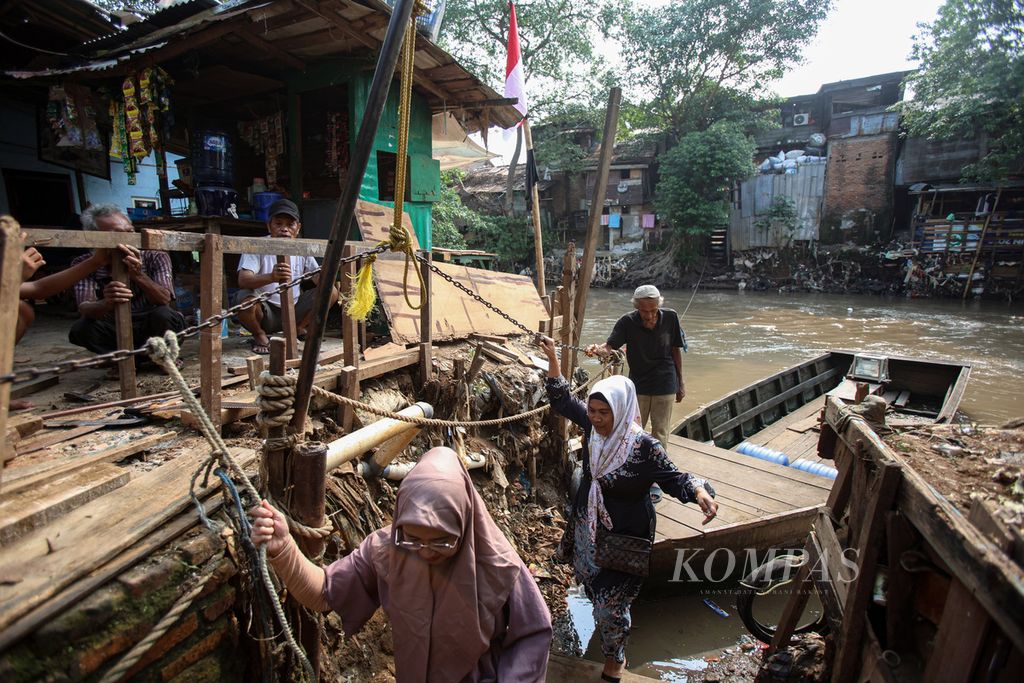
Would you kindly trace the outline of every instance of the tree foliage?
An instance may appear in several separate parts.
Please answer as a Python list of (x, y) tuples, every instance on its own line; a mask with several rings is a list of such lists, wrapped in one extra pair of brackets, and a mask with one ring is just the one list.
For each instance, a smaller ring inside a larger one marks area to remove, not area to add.
[(791, 197), (783, 195), (776, 195), (767, 213), (758, 218), (753, 224), (756, 228), (765, 232), (780, 249), (788, 247), (792, 244), (794, 237), (799, 226), (799, 217), (796, 203)]
[(442, 172), (441, 179), (441, 194), (439, 200), (432, 205), (432, 243), (437, 247), (457, 249), (465, 249), (467, 245), (460, 229), (473, 229), (481, 219), (477, 213), (464, 205), (457, 190), (466, 173), (458, 168)]
[[(481, 221), (467, 233), (467, 242), (471, 248), (497, 253), (497, 266), (500, 270), (513, 271), (517, 265), (532, 264), (534, 260), (534, 235), (532, 222), (529, 216), (481, 216)], [(548, 231), (543, 231), (542, 238), (545, 244), (551, 244), (553, 237)]]
[(758, 115), (758, 102), (770, 83), (783, 75), (788, 68), (800, 62), (801, 47), (813, 37), (832, 5), (833, 0), (688, 0), (654, 8), (626, 5), (620, 10), (622, 18), (618, 33), (624, 48), (624, 62), (629, 70), (630, 98), (648, 116), (649, 124), (662, 128), (680, 138), (690, 132), (704, 130), (719, 121), (736, 121), (750, 128), (762, 125), (765, 119)]
[(963, 170), (964, 178), (997, 181), (1022, 172), (1024, 156), (1024, 0), (946, 0), (933, 23), (920, 25), (921, 33), (916, 37), (912, 55), (922, 66), (907, 79), (914, 97), (902, 104), (904, 119), (911, 133), (937, 139), (971, 138), (983, 133), (987, 138), (987, 155)]
[[(611, 16), (601, 11), (612, 4), (609, 0), (578, 1), (574, 0), (519, 0), (516, 4), (522, 60), (532, 115), (542, 115), (561, 104), (589, 98), (605, 69), (603, 61), (594, 49), (595, 37), (606, 28)], [(461, 63), (499, 92), (503, 91), (505, 72), (509, 15), (507, 0), (451, 0), (447, 5), (440, 43)]]
[(687, 133), (674, 147), (659, 156), (660, 179), (656, 189), (658, 211), (666, 216), (674, 227), (674, 232), (681, 236), (706, 234), (714, 229), (727, 226), (729, 217), (728, 194), (734, 184), (752, 175), (754, 168), (752, 160), (755, 149), (754, 143), (736, 122), (722, 121), (713, 124), (705, 130)]

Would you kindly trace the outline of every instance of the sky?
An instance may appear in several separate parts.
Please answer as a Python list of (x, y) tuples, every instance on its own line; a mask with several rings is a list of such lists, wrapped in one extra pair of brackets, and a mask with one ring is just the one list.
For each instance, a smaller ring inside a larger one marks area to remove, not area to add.
[[(816, 36), (804, 49), (804, 63), (794, 68), (775, 84), (775, 94), (786, 97), (816, 93), (822, 84), (914, 68), (910, 55), (917, 23), (933, 21), (944, 0), (836, 0), (834, 8), (822, 24)], [(490, 151), (501, 154), (506, 153), (505, 137), (500, 133), (489, 136)], [(639, 0), (654, 6), (677, 0)], [(507, 148), (507, 156), (511, 157), (514, 141)], [(498, 158), (495, 163), (508, 163), (509, 159)]]

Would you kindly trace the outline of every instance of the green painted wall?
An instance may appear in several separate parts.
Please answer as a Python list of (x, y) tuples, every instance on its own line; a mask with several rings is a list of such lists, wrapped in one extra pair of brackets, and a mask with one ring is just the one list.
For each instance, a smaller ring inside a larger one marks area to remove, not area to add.
[[(413, 94), (411, 113), (409, 148), (412, 201), (403, 205), (410, 217), (422, 249), (432, 248), (431, 210), (433, 202), (440, 198), (440, 162), (432, 158), (432, 123), (430, 110), (421, 96)], [(366, 105), (373, 76), (373, 64), (347, 61), (324, 63), (315, 65), (289, 82), (288, 115), (290, 140), (297, 140), (298, 112), (298, 96), (301, 92), (344, 83), (348, 90), (350, 144), (353, 148)], [(397, 79), (393, 84), (380, 121), (360, 190), (359, 198), (393, 208), (393, 202), (379, 200), (377, 151), (396, 153), (398, 141), (398, 121), (399, 85)], [(291, 154), (291, 178), (297, 179), (301, 176), (297, 154)], [(301, 190), (296, 179), (291, 190), (294, 196), (301, 196)]]
[[(432, 203), (440, 197), (440, 174), (439, 161), (432, 159), (432, 132), (430, 111), (421, 97), (415, 94), (412, 102), (408, 151), (410, 159), (411, 201), (404, 204), (405, 211), (409, 214), (422, 249), (430, 249), (432, 245), (431, 212)], [(377, 151), (396, 153), (398, 142), (398, 120), (399, 86), (395, 80), (379, 124), (360, 191), (360, 198), (393, 208), (393, 202), (379, 200), (378, 185)], [(356, 76), (349, 83), (350, 121), (361, 121), (368, 97), (372, 74), (364, 73)], [(358, 126), (350, 126), (351, 145), (355, 144)]]

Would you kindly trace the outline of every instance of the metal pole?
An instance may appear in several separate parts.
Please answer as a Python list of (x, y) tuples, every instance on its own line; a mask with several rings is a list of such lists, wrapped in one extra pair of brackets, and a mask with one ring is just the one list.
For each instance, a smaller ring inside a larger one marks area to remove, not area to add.
[(399, 54), (416, 0), (397, 0), (384, 39), (357, 137), (353, 148), (349, 173), (338, 204), (324, 258), (319, 287), (297, 381), (295, 401), (295, 412), (289, 428), (294, 432), (303, 430), (308, 410), (313, 381), (330, 303), (331, 289), (338, 276), (340, 261), (350, 228), (356, 202), (378, 126), (394, 76)]

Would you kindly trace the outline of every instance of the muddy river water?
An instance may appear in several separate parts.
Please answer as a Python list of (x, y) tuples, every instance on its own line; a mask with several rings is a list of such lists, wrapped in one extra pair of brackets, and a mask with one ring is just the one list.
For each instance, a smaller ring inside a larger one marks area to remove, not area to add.
[[(829, 350), (845, 350), (962, 361), (972, 364), (972, 376), (960, 409), (979, 423), (995, 424), (1024, 415), (1024, 306), (1001, 303), (892, 299), (862, 296), (809, 295), (762, 293), (699, 292), (690, 303), (692, 291), (664, 291), (665, 306), (680, 312), (690, 351), (683, 356), (687, 398), (676, 406), (675, 419), (723, 395), (798, 362)], [(682, 682), (706, 666), (704, 657), (734, 645), (747, 633), (735, 611), (735, 597), (728, 587), (707, 585), (674, 597), (636, 603), (633, 609), (633, 634), (627, 652), (630, 670), (662, 680)], [(592, 289), (583, 336), (584, 343), (603, 342), (618, 317), (631, 309), (631, 291)], [(602, 660), (588, 603), (582, 594), (570, 594), (570, 613), (587, 659)], [(703, 603), (706, 597), (728, 614), (726, 618)]]

